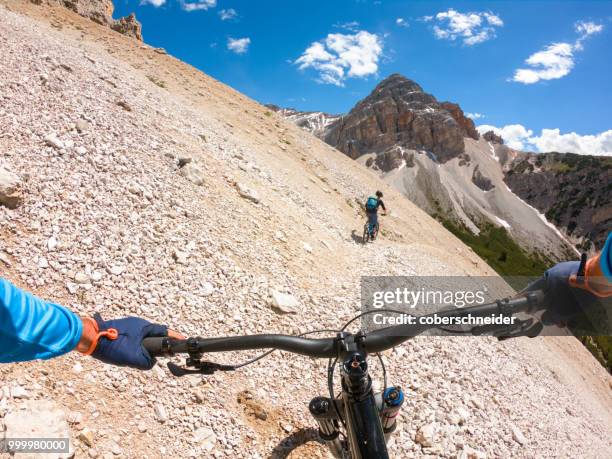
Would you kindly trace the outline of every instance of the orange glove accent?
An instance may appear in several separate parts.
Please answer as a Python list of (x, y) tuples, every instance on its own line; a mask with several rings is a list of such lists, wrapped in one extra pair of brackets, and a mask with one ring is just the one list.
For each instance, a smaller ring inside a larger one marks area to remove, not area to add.
[(186, 339), (187, 338), (180, 333), (169, 329), (168, 332), (168, 337), (173, 339), (182, 340)]
[(570, 276), (569, 282), (572, 287), (580, 288), (588, 291), (594, 295), (603, 298), (612, 296), (612, 285), (605, 277), (601, 267), (600, 260), (601, 253), (589, 259), (586, 263), (584, 277), (580, 278), (575, 274)]
[(81, 317), (83, 327), (83, 331), (79, 342), (76, 347), (77, 351), (85, 355), (91, 355), (95, 350), (101, 337), (105, 337), (111, 340), (115, 340), (118, 338), (118, 334), (117, 330), (113, 328), (100, 332), (97, 322), (93, 318), (87, 317)]

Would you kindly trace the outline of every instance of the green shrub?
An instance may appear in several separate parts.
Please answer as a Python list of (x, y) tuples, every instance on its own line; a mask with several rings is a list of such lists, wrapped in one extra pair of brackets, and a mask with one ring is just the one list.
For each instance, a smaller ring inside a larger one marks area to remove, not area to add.
[(541, 255), (528, 253), (517, 244), (503, 227), (497, 227), (488, 223), (481, 227), (481, 233), (476, 235), (464, 226), (450, 220), (439, 218), (442, 224), (457, 237), (470, 247), (498, 273), (505, 276), (540, 276), (552, 263)]

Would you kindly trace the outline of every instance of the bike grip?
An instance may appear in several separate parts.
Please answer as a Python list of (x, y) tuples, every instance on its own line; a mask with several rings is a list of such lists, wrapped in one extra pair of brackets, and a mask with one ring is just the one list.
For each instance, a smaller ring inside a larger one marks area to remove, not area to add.
[(149, 337), (143, 339), (142, 344), (143, 348), (153, 357), (164, 355), (166, 353), (164, 349), (168, 339), (167, 337)]

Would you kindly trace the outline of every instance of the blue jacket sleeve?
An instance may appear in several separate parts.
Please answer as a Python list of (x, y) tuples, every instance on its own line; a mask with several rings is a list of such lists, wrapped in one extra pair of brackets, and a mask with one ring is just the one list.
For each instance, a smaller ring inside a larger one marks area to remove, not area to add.
[(612, 283), (612, 230), (608, 235), (607, 239), (601, 254), (600, 261), (600, 265), (603, 273), (607, 280)]
[(18, 288), (0, 277), (0, 363), (24, 361), (39, 359), (47, 359), (61, 355), (73, 350), (78, 343), (82, 333), (82, 321), (77, 315), (59, 305), (44, 301)]

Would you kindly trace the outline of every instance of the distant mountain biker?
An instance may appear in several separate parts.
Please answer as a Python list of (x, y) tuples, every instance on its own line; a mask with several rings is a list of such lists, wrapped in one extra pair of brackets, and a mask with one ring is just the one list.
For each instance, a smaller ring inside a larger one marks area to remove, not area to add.
[(379, 228), (378, 219), (378, 208), (382, 207), (383, 211), (382, 215), (386, 215), (386, 208), (384, 203), (382, 199), (383, 195), (382, 191), (376, 191), (375, 196), (369, 196), (365, 204), (366, 214), (368, 218), (368, 223), (370, 231), (371, 236), (374, 229), (377, 233)]
[[(143, 347), (142, 342), (145, 337), (169, 336), (181, 340), (181, 335), (162, 325), (153, 324), (141, 318), (129, 317), (116, 320), (104, 321), (98, 314), (92, 317), (81, 317), (60, 305), (44, 301), (20, 289), (0, 277), (0, 363), (4, 363), (53, 358), (75, 350), (110, 364), (125, 366), (146, 370), (154, 367), (155, 361)], [(612, 232), (610, 232), (602, 252), (587, 261), (583, 276), (577, 277), (580, 265), (578, 261), (560, 263), (545, 272), (543, 276), (531, 286), (545, 290), (551, 322), (577, 314), (597, 298), (612, 297)]]

